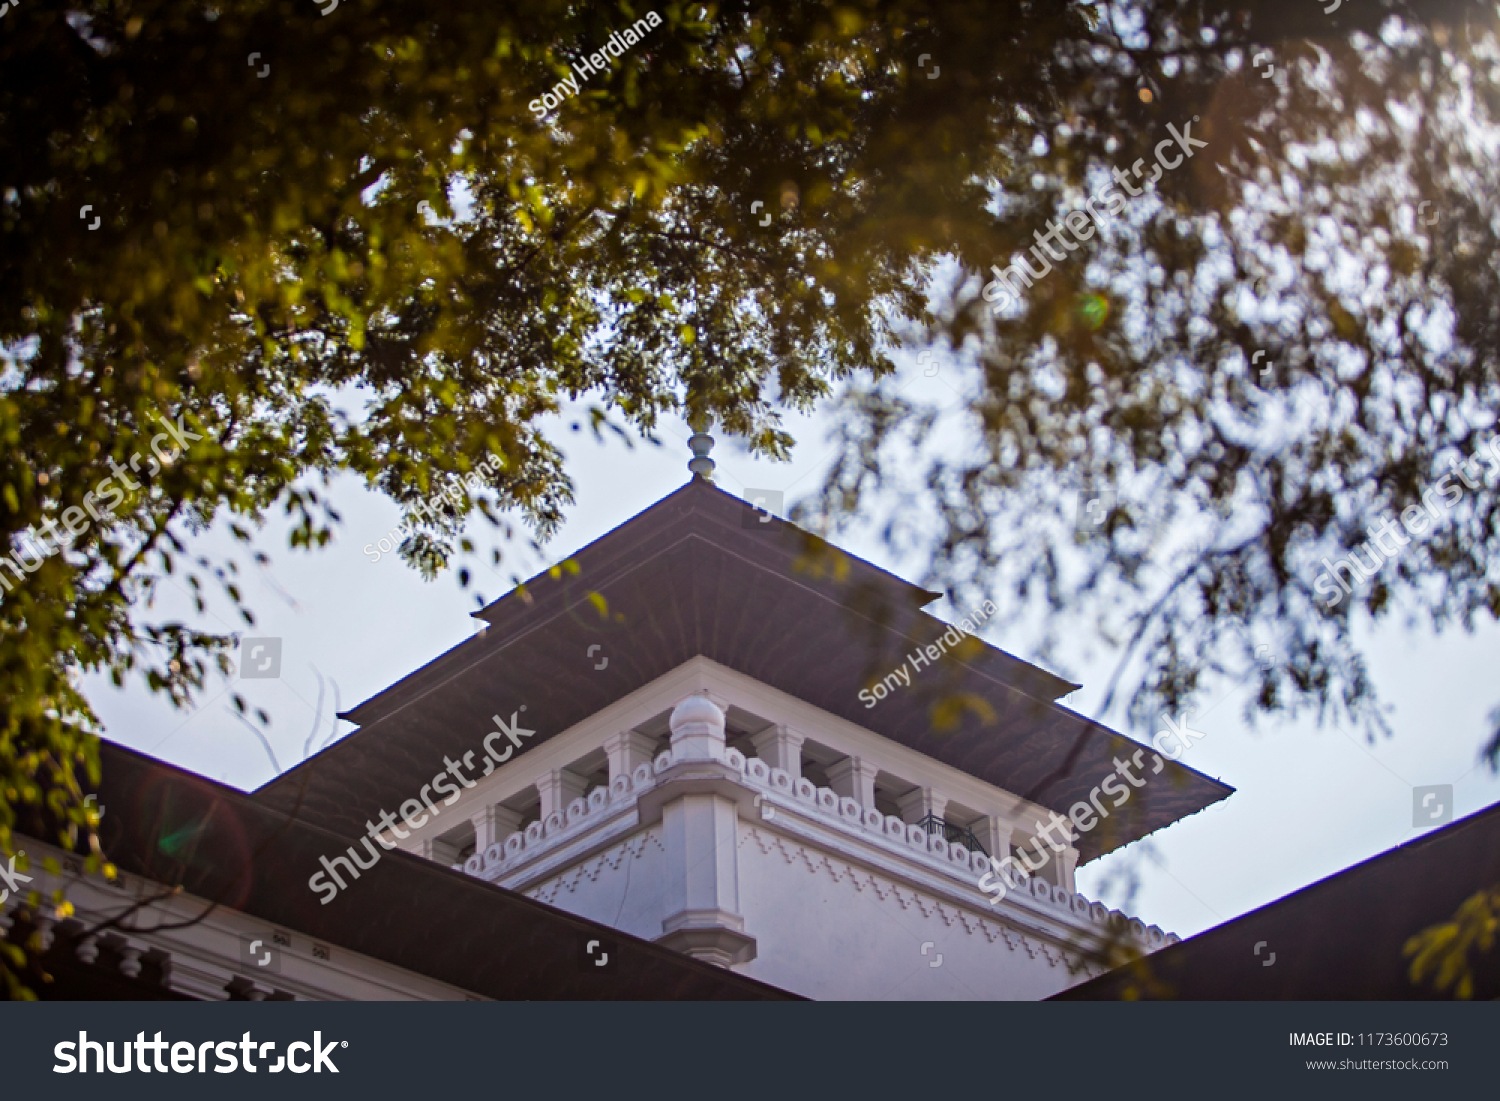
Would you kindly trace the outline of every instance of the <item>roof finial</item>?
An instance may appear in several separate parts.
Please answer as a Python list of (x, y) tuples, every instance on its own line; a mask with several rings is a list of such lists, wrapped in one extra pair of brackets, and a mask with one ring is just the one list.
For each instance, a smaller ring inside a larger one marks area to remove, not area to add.
[(714, 445), (714, 438), (705, 431), (712, 426), (712, 417), (700, 411), (690, 415), (689, 422), (695, 433), (688, 441), (694, 457), (688, 464), (689, 469), (694, 475), (712, 481), (716, 463), (708, 456)]

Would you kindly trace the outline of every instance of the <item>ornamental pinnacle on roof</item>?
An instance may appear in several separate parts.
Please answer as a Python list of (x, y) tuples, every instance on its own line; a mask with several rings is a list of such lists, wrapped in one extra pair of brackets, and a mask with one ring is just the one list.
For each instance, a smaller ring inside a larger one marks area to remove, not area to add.
[(694, 456), (688, 465), (689, 470), (696, 476), (712, 481), (716, 463), (708, 456), (714, 445), (714, 438), (705, 431), (712, 425), (712, 418), (705, 414), (696, 413), (690, 417), (689, 422), (694, 431), (688, 442)]

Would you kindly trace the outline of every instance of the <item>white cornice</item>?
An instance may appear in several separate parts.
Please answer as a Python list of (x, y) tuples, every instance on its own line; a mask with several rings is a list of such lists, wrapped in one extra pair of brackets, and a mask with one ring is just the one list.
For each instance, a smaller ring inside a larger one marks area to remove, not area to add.
[(537, 823), (465, 861), (466, 873), (526, 892), (628, 840), (657, 819), (661, 805), (690, 790), (710, 789), (737, 804), (740, 818), (918, 889), (958, 907), (1076, 951), (1097, 952), (1109, 941), (1123, 938), (1151, 951), (1177, 939), (1093, 900), (1035, 878), (993, 902), (978, 884), (991, 865), (988, 857), (929, 834), (926, 829), (860, 806), (856, 801), (746, 758), (736, 750), (720, 748), (712, 761), (683, 755), (679, 746), (636, 768), (630, 777), (617, 777), (609, 787), (573, 804), (566, 817)]

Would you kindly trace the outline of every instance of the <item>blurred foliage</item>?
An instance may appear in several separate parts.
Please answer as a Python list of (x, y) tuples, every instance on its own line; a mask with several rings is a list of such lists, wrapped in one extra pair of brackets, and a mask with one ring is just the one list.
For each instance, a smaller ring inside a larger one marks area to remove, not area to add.
[[(1268, 621), (1291, 629), (1263, 677), (1258, 708), (1339, 704), (1368, 719), (1373, 692), (1349, 635), (1351, 605), (1324, 610), (1305, 593), (1319, 548), (1357, 543), (1364, 522), (1416, 499), (1446, 456), (1494, 419), (1493, 153), (1484, 144), (1495, 95), (1494, 11), (1451, 3), (1383, 4), (1071, 3), (657, 4), (662, 23), (540, 122), (528, 107), (583, 57), (651, 10), (640, 4), (435, 5), (407, 0), (264, 1), (99, 0), (12, 10), (0, 31), (0, 528), (17, 554), (27, 530), (84, 521), (68, 547), (0, 578), (0, 851), (8, 851), (17, 807), (47, 805), (65, 829), (92, 830), (80, 789), (97, 778), (96, 716), (78, 686), (86, 671), (138, 677), (182, 706), (228, 661), (234, 639), (152, 616), (158, 585), (222, 591), (251, 626), (234, 563), (192, 556), (185, 541), (218, 520), (246, 544), (272, 509), (293, 519), (293, 547), (325, 546), (338, 519), (321, 486), (348, 470), (404, 508), (403, 557), (429, 577), (450, 563), (471, 511), (550, 534), (572, 499), (569, 478), (541, 426), (567, 402), (590, 403), (593, 431), (650, 435), (665, 416), (708, 416), (760, 456), (788, 454), (782, 410), (809, 410), (846, 385), (845, 452), (820, 500), (825, 528), (871, 511), (870, 492), (919, 469), (943, 533), (931, 574), (962, 607), (970, 590), (1102, 610), (1106, 635), (1148, 655), (1141, 691), (1175, 713), (1235, 638)], [(984, 312), (978, 285), (1113, 166), (1128, 166), (1192, 117), (1205, 147), (997, 319)], [(1496, 519), (1487, 487), (1361, 596), (1371, 614), (1388, 612), (1399, 584), (1441, 621), (1500, 609), (1487, 561)], [(982, 461), (891, 462), (889, 448), (956, 439), (893, 387), (892, 349), (910, 341), (944, 343), (972, 359), (962, 410)], [(1117, 483), (1121, 498), (1079, 584), (1065, 584), (1060, 475)], [(1216, 521), (1223, 537), (1160, 581), (1164, 533), (1190, 512)], [(932, 507), (894, 512), (886, 530), (896, 544), (931, 532)], [(1249, 348), (1266, 349), (1276, 369), (1269, 384), (1248, 371)], [(1262, 48), (1278, 60), (1274, 81), (1246, 64)], [(1435, 227), (1414, 221), (1422, 197), (1442, 214)]]
[[(838, 427), (842, 453), (817, 501), (800, 513), (827, 535), (852, 524), (871, 524), (896, 551), (931, 554), (925, 584), (964, 609), (990, 597), (1003, 605), (1002, 623), (1044, 624), (1038, 655), (1047, 660), (1063, 637), (1093, 636), (1124, 654), (1102, 710), (1125, 698), (1133, 725), (1183, 710), (1218, 677), (1254, 681), (1246, 716), (1305, 708), (1382, 733), (1382, 708), (1352, 628), (1404, 610), (1442, 627), (1500, 613), (1494, 473), (1465, 490), (1450, 467), (1498, 432), (1495, 205), (1500, 193), (1496, 114), (1500, 59), (1494, 8), (1466, 5), (1252, 5), (1150, 3), (1101, 6), (1097, 28), (1053, 42), (1047, 66), (1055, 96), (995, 133), (1007, 168), (992, 180), (988, 233), (964, 235), (988, 254), (961, 253), (934, 288), (932, 316), (900, 334), (911, 347), (943, 346), (938, 402), (924, 399), (907, 374), (853, 387)], [(991, 304), (982, 287), (1065, 215), (1142, 163), (1151, 166), (1173, 126), (1205, 144), (1069, 250), (1018, 302)], [(1315, 587), (1323, 564), (1369, 539), (1369, 528), (1415, 504), (1446, 475), (1464, 498), (1360, 589), (1331, 606)], [(1109, 489), (1118, 497), (1097, 534), (1080, 538), (1074, 516), (1084, 487)], [(978, 82), (977, 64), (945, 44), (943, 80)]]
[(1500, 886), (1474, 893), (1462, 904), (1452, 920), (1425, 929), (1410, 938), (1404, 948), (1404, 955), (1411, 957), (1410, 978), (1415, 985), (1429, 982), (1439, 991), (1453, 990), (1455, 997), (1466, 1000), (1473, 996), (1474, 980), (1469, 954), (1471, 948), (1480, 953), (1489, 952), (1494, 946), (1497, 931), (1500, 927)]

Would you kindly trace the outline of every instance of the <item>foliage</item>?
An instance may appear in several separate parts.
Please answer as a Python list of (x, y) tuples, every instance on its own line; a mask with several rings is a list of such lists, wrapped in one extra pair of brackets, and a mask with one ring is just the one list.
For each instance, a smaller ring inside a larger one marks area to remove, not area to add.
[[(1011, 170), (995, 181), (998, 247), (984, 263), (1006, 268), (1041, 231), (1134, 164), (1151, 165), (1172, 125), (1207, 143), (1063, 258), (1017, 302), (990, 305), (980, 277), (951, 279), (936, 309), (941, 318), (909, 339), (947, 343), (957, 361), (943, 373), (959, 394), (946, 412), (888, 380), (858, 389), (855, 414), (842, 425), (843, 454), (811, 514), (829, 524), (876, 518), (896, 549), (935, 547), (928, 581), (966, 608), (987, 595), (1006, 602), (1011, 618), (1045, 607), (1045, 653), (1081, 618), (1125, 655), (1116, 682), (1133, 687), (1132, 720), (1181, 711), (1218, 676), (1255, 678), (1250, 714), (1305, 708), (1383, 730), (1379, 699), (1351, 630), (1407, 607), (1440, 627), (1500, 612), (1493, 474), (1361, 589), (1333, 604), (1317, 585), (1323, 558), (1340, 559), (1385, 517), (1394, 520), (1497, 430), (1495, 235), (1489, 214), (1500, 187), (1493, 150), (1499, 57), (1493, 11), (1425, 6), (1420, 19), (1400, 8), (1227, 12), (1214, 5), (1161, 4), (1107, 8), (1098, 31), (1056, 44), (1054, 63), (1077, 73), (1067, 92), (1009, 137)], [(1075, 502), (1086, 487), (1119, 495), (1096, 536), (1075, 535)]]
[(1404, 947), (1404, 955), (1411, 957), (1410, 978), (1414, 984), (1429, 982), (1439, 991), (1453, 990), (1457, 998), (1467, 1000), (1473, 996), (1474, 982), (1469, 953), (1472, 948), (1482, 954), (1493, 949), (1497, 929), (1500, 929), (1500, 886), (1475, 893), (1462, 904), (1452, 920), (1429, 927), (1409, 938)]

